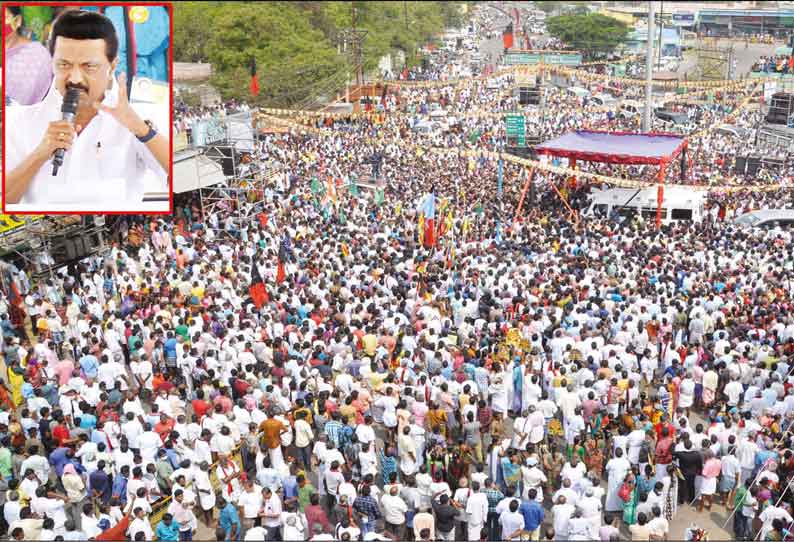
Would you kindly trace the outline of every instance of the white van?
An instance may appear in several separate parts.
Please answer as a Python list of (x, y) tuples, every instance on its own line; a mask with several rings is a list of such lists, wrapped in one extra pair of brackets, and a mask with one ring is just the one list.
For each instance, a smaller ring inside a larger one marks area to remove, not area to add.
[(568, 96), (575, 98), (580, 99), (580, 100), (591, 95), (590, 91), (584, 88), (580, 87), (568, 87), (567, 92)]
[[(609, 217), (616, 213), (622, 219), (630, 220), (639, 214), (647, 221), (655, 221), (657, 214), (657, 186), (639, 189), (623, 188), (614, 188), (596, 191), (589, 196), (590, 204), (585, 212), (585, 216)], [(664, 196), (661, 212), (661, 219), (664, 224), (680, 220), (702, 221), (704, 214), (704, 204), (706, 192), (685, 187), (677, 186), (667, 186), (664, 190)]]
[(604, 106), (611, 107), (615, 105), (617, 101), (611, 94), (602, 93), (592, 96), (592, 101), (595, 105), (600, 106)]
[(430, 112), (428, 116), (431, 123), (438, 126), (443, 131), (447, 131), (449, 128), (446, 111), (443, 109), (437, 109)]

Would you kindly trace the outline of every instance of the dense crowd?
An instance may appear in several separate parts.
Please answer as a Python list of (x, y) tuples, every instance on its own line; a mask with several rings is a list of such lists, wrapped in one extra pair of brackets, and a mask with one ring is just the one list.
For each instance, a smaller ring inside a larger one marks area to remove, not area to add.
[[(684, 508), (724, 511), (735, 539), (783, 540), (792, 523), (794, 386), (793, 249), (791, 231), (740, 229), (729, 218), (752, 208), (791, 207), (791, 188), (762, 192), (749, 178), (743, 191), (710, 195), (704, 222), (677, 221), (657, 229), (641, 217), (619, 223), (600, 217), (571, 218), (551, 183), (558, 184), (571, 207), (581, 211), (593, 186), (540, 171), (516, 221), (514, 215), (527, 173), (511, 162), (503, 166), (504, 194), (495, 190), (499, 164), (488, 158), (459, 154), (458, 149), (502, 149), (505, 133), (499, 113), (517, 107), (512, 80), (492, 87), (484, 79), (461, 87), (407, 88), (386, 93), (380, 115), (336, 121), (318, 120), (315, 130), (264, 136), (252, 158), (279, 172), (251, 194), (257, 208), (243, 217), (232, 199), (208, 214), (194, 193), (176, 198), (174, 217), (118, 217), (110, 250), (38, 280), (9, 264), (3, 267), (0, 318), (6, 371), (0, 391), (0, 531), (12, 540), (313, 540), (664, 540), (685, 536), (675, 523)], [(542, 108), (525, 107), (531, 129), (551, 138), (574, 128), (631, 129), (639, 122), (550, 91)], [(693, 141), (692, 181), (729, 183), (725, 160), (748, 144), (708, 130)], [(745, 95), (738, 92), (718, 107), (684, 106), (697, 128), (713, 128), (730, 114), (741, 125), (752, 117), (735, 109)], [(457, 129), (424, 136), (411, 129), (436, 103), (460, 121)], [(645, 171), (582, 164), (584, 170), (642, 179)], [(218, 112), (181, 108), (177, 123)], [(434, 223), (418, 212), (435, 201)], [(791, 182), (788, 170), (775, 179)]]

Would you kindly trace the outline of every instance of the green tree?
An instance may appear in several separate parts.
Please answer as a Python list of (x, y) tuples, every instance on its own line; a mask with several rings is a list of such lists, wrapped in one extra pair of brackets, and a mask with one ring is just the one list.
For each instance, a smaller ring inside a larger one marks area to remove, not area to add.
[(625, 42), (629, 32), (628, 26), (617, 20), (597, 13), (565, 15), (549, 18), (547, 22), (548, 33), (559, 39), (569, 46), (582, 52), (586, 59), (591, 59), (601, 54), (611, 52), (619, 45)]
[(254, 57), (257, 62), (261, 93), (255, 102), (277, 107), (296, 107), (307, 106), (320, 96), (328, 98), (344, 90), (346, 82), (355, 76), (350, 56), (341, 50), (341, 38), (343, 31), (353, 26), (354, 8), (356, 28), (366, 31), (362, 49), (365, 72), (370, 73), (384, 55), (400, 49), (411, 59), (416, 50), (448, 27), (460, 25), (465, 20), (460, 7), (471, 2), (414, 1), (394, 2), (379, 1), (333, 2), (312, 1), (234, 2), (186, 2), (174, 3), (174, 60), (191, 62), (211, 62), (213, 69), (212, 83), (224, 98), (251, 98), (248, 91), (250, 61)]

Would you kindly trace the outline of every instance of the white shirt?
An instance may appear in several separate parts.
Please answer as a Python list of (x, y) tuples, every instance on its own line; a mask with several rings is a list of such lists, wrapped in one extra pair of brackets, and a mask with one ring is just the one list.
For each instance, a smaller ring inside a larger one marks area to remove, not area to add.
[(488, 514), (488, 502), (486, 494), (479, 492), (477, 493), (471, 493), (467, 502), (465, 511), (467, 515), (467, 521), (469, 526), (484, 525)]
[[(136, 136), (107, 113), (100, 110), (76, 138), (71, 149), (65, 153), (64, 162), (56, 176), (52, 176), (52, 161), (47, 161), (35, 175), (19, 203), (24, 205), (9, 204), (9, 209), (18, 210), (63, 211), (75, 209), (105, 211), (142, 209), (145, 178), (165, 188), (167, 175), (146, 145), (137, 140)], [(5, 114), (8, 126), (24, 127), (24, 129), (5, 130), (6, 171), (11, 171), (27, 158), (40, 143), (50, 122), (61, 120), (63, 97), (53, 84), (42, 102), (33, 105), (8, 107)], [(110, 107), (117, 106), (119, 88), (114, 76), (111, 88), (102, 103)]]

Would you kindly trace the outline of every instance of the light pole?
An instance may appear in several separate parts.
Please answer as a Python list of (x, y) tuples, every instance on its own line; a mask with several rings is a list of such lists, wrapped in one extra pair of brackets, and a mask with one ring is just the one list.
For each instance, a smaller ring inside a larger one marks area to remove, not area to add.
[(653, 63), (654, 19), (655, 15), (654, 4), (654, 0), (648, 1), (648, 19), (647, 36), (646, 59), (646, 99), (643, 120), (643, 131), (647, 133), (651, 131), (652, 99), (652, 83)]

